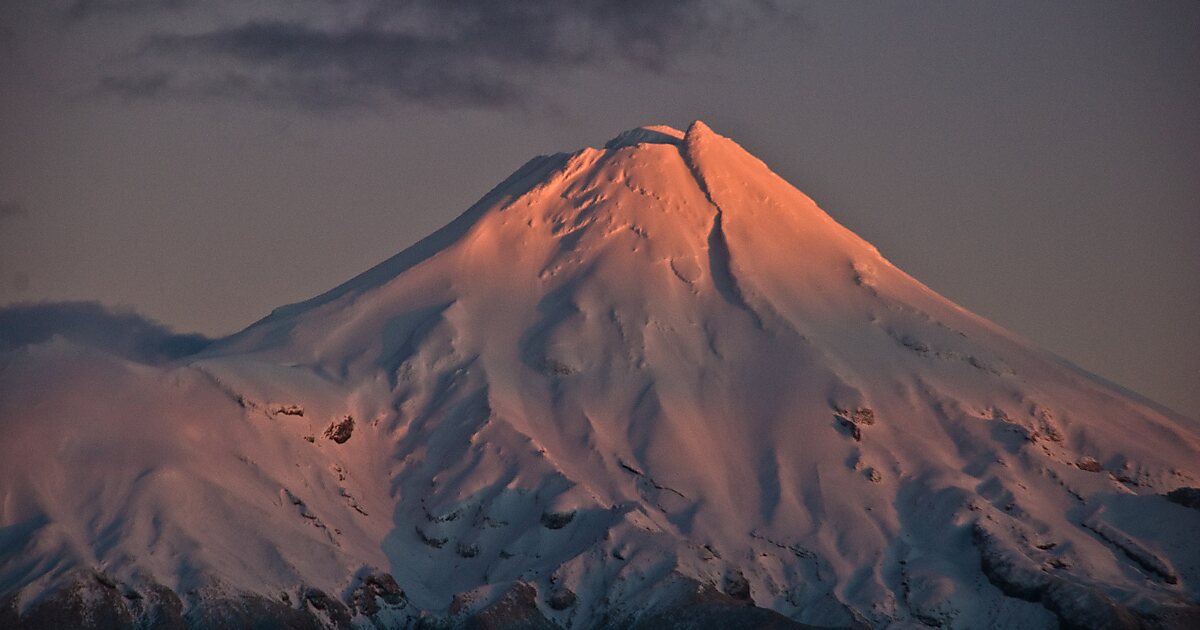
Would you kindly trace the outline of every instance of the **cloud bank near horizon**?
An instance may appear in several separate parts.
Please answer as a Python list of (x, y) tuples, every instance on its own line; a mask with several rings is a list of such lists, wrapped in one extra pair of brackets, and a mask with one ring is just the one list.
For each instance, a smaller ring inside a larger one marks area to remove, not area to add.
[(157, 364), (195, 354), (210, 344), (213, 340), (203, 335), (175, 333), (165, 326), (132, 311), (111, 309), (97, 302), (76, 301), (70, 302), (21, 303), (0, 308), (0, 351), (6, 351), (30, 345), (44, 343), (55, 337), (60, 337), (78, 345), (96, 349), (142, 363)]

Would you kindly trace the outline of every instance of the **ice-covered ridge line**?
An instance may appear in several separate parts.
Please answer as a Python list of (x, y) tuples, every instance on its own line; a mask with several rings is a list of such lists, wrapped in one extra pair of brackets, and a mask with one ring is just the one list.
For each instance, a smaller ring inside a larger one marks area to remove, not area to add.
[(685, 134), (677, 129), (664, 125), (649, 125), (628, 130), (623, 132), (606, 143), (603, 148), (610, 150), (646, 143), (679, 145), (684, 139)]

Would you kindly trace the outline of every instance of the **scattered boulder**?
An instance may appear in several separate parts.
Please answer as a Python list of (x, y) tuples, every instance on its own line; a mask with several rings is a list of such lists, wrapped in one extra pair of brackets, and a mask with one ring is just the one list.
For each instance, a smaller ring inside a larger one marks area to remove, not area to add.
[(876, 418), (873, 409), (866, 407), (858, 407), (851, 411), (847, 409), (839, 407), (834, 407), (836, 417), (850, 423), (861, 426), (870, 426), (875, 424)]
[(867, 426), (874, 425), (876, 420), (875, 414), (872, 409), (864, 407), (858, 407), (852, 414), (851, 419), (855, 424)]
[(862, 431), (861, 427), (875, 425), (876, 419), (873, 409), (866, 407), (858, 407), (852, 410), (834, 406), (836, 427), (857, 441), (862, 441)]
[(350, 439), (354, 426), (354, 420), (351, 415), (347, 415), (342, 418), (331, 423), (322, 436), (339, 444), (343, 444)]
[(297, 404), (277, 405), (273, 410), (274, 415), (300, 416), (304, 416), (304, 411), (303, 407)]

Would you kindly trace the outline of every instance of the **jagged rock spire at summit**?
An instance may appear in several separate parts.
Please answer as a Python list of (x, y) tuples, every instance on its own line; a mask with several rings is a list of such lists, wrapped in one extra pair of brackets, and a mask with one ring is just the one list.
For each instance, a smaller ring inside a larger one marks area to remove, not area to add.
[(574, 627), (687, 625), (697, 619), (749, 625), (1013, 627), (1186, 626), (1198, 618), (1200, 512), (1177, 499), (1199, 484), (1200, 438), (1193, 424), (1102, 381), (941, 297), (900, 270), (744, 149), (697, 121), (684, 133), (668, 127), (634, 128), (600, 147), (534, 158), (443, 229), (336, 288), (274, 313), (194, 357), (161, 368), (139, 365), (59, 340), (10, 352), (0, 373), (1, 497), (0, 594), (12, 604), (0, 621), (35, 625), (56, 610), (100, 611), (131, 623), (173, 613), (188, 623), (245, 622), (249, 617), (346, 627), (352, 623), (402, 627), (424, 620)]

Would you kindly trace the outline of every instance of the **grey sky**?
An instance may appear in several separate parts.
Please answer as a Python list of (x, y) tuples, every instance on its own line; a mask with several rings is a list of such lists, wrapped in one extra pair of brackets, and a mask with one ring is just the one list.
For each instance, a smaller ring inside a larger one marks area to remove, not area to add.
[(314, 1), (262, 3), (120, 0), (0, 4), (0, 301), (93, 300), (130, 307), (180, 329), (219, 335), (240, 328), (279, 305), (312, 296), (381, 260), (451, 219), (532, 155), (599, 144), (623, 129), (647, 123), (685, 124), (697, 117), (737, 140), (911, 274), (952, 299), (1081, 365), (1196, 418), (1200, 411), (1200, 102), (1200, 3), (1087, 2), (751, 3), (716, 0), (558, 3)]

